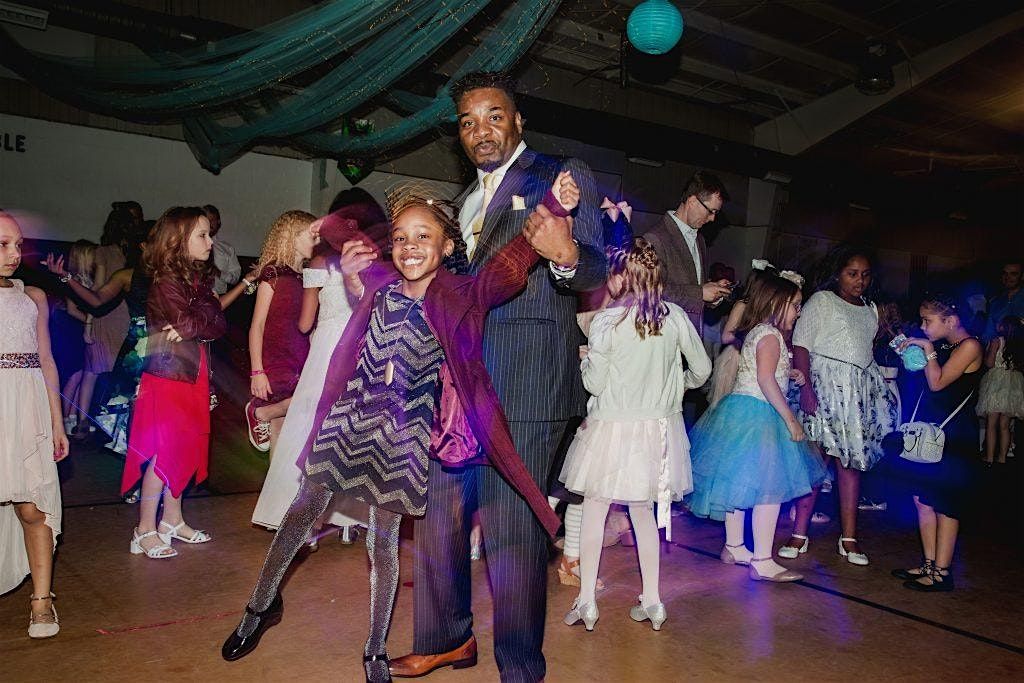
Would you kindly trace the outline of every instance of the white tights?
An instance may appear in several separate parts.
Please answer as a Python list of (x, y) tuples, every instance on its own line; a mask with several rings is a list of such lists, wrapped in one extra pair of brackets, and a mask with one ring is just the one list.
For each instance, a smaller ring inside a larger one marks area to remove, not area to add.
[[(580, 537), (580, 561), (581, 583), (578, 605), (596, 603), (596, 585), (602, 549), (606, 520), (610, 505), (610, 501), (585, 498), (582, 507), (582, 521)], [(659, 603), (660, 540), (652, 503), (629, 504), (629, 513), (635, 534), (642, 581), (642, 605), (646, 607)]]
[(747, 562), (755, 558), (759, 559), (758, 569), (763, 574), (771, 574), (786, 569), (772, 560), (774, 539), (781, 504), (764, 504), (753, 506), (752, 525), (754, 548), (753, 553), (745, 547), (744, 538), (745, 510), (738, 510), (727, 513), (725, 518), (726, 544), (736, 561)]

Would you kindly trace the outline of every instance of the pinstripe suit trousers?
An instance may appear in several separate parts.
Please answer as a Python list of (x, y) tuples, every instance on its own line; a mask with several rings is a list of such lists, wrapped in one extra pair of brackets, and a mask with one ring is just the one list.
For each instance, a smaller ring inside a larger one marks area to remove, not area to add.
[[(548, 546), (546, 536), (527, 505), (491, 467), (448, 469), (432, 459), (429, 471), (429, 502), (425, 516), (415, 522), (414, 601), (414, 652), (424, 655), (452, 650), (466, 641), (472, 633), (469, 544), (468, 539), (472, 509), (479, 509), (484, 538), (488, 576), (494, 600), (494, 649), (503, 683), (533, 683), (544, 678), (546, 669), (542, 649), (546, 609)], [(538, 485), (544, 490), (553, 457), (568, 422), (509, 422), (515, 446)]]

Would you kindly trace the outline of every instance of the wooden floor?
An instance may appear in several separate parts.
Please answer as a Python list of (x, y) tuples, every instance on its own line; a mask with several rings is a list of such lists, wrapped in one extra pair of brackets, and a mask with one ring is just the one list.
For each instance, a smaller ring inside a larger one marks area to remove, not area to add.
[[(965, 523), (955, 568), (957, 591), (947, 594), (920, 594), (905, 589), (888, 572), (919, 560), (916, 532), (904, 499), (886, 512), (862, 512), (860, 536), (872, 562), (869, 567), (852, 567), (836, 554), (836, 524), (813, 528), (809, 555), (786, 564), (807, 573), (800, 584), (776, 585), (751, 582), (743, 568), (721, 564), (717, 558), (724, 538), (721, 525), (683, 516), (674, 518), (674, 543), (663, 545), (661, 592), (670, 617), (660, 633), (628, 619), (628, 611), (640, 589), (635, 549), (615, 545), (605, 550), (601, 574), (608, 588), (599, 595), (600, 619), (593, 633), (561, 624), (576, 590), (558, 584), (553, 565), (550, 572), (545, 648), (549, 681), (818, 680), (1024, 681), (1024, 578), (1020, 504), (997, 505), (993, 497), (1020, 496), (1021, 463), (1013, 462), (994, 477), (995, 494), (983, 496), (974, 517)], [(127, 553), (138, 509), (115, 499), (118, 460), (100, 449), (79, 447), (63, 471), (66, 512), (54, 577), (62, 629), (55, 639), (33, 642), (26, 637), (29, 584), (0, 598), (0, 681), (44, 681), (226, 680), (231, 681), (362, 680), (360, 657), (367, 626), (366, 558), (364, 544), (342, 545), (334, 537), (324, 538), (319, 552), (299, 559), (284, 588), (285, 614), (253, 654), (233, 664), (221, 661), (220, 645), (237, 622), (272, 535), (248, 524), (265, 462), (245, 446), (237, 430), (225, 426), (227, 437), (216, 439), (210, 484), (185, 503), (188, 520), (214, 534), (214, 542), (196, 547), (178, 544), (178, 558), (157, 561)], [(491, 607), (484, 562), (475, 563), (473, 604), (480, 650), (480, 665), (463, 671), (440, 670), (427, 681), (498, 681), (491, 640)], [(411, 554), (405, 543), (399, 598), (388, 647), (393, 656), (411, 648)], [(789, 522), (779, 523), (779, 543), (788, 535)]]

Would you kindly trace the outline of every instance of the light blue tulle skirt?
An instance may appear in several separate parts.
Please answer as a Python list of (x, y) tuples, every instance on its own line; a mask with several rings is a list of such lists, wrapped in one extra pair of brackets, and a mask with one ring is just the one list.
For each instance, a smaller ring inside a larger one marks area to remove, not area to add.
[(741, 394), (729, 394), (713, 409), (705, 413), (691, 431), (691, 455), (694, 492), (685, 499), (689, 508), (697, 516), (723, 520), (727, 512), (751, 508), (755, 505), (781, 503), (803, 496), (825, 479), (826, 471), (822, 459), (807, 441), (793, 442), (783, 420), (771, 405), (763, 400)]

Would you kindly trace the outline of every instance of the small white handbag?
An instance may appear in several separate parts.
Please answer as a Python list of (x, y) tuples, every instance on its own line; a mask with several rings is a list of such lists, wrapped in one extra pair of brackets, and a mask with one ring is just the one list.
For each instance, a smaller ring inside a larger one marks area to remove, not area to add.
[(898, 429), (903, 435), (903, 449), (900, 456), (908, 461), (925, 464), (934, 464), (941, 461), (945, 443), (945, 434), (943, 429), (959, 412), (967, 403), (973, 394), (973, 390), (956, 409), (939, 425), (928, 422), (915, 421), (916, 416), (921, 400), (926, 389), (921, 393), (909, 422), (900, 425)]

